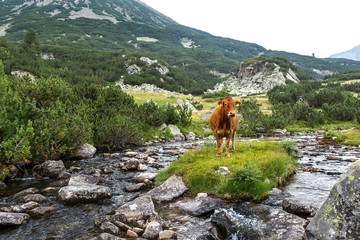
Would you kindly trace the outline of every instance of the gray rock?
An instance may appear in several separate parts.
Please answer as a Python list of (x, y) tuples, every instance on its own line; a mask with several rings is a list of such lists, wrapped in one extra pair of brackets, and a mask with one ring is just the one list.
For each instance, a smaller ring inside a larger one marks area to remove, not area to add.
[(30, 219), (30, 215), (25, 213), (16, 213), (0, 212), (0, 226), (6, 226), (17, 225), (21, 225), (25, 223)]
[(108, 233), (102, 233), (103, 234), (100, 234), (98, 238), (95, 239), (97, 240), (126, 240), (123, 238), (121, 238)]
[(159, 234), (162, 230), (161, 224), (155, 221), (151, 221), (147, 226), (143, 235), (142, 236), (143, 238), (150, 239), (157, 239), (159, 235)]
[(135, 232), (129, 229), (126, 231), (126, 236), (130, 238), (138, 238), (138, 234)]
[(7, 186), (4, 182), (0, 182), (0, 190), (3, 190), (7, 188)]
[(133, 184), (125, 187), (125, 190), (129, 192), (133, 192), (140, 191), (145, 188), (146, 188), (147, 185), (145, 183), (141, 182), (142, 183)]
[(46, 201), (47, 200), (46, 197), (40, 194), (31, 194), (24, 196), (22, 199), (23, 202), (34, 202), (41, 203)]
[(218, 228), (221, 234), (224, 239), (230, 237), (230, 236), (234, 231), (235, 230), (233, 224), (233, 223), (228, 215), (225, 211), (221, 211), (216, 213), (211, 217), (211, 222)]
[(56, 160), (48, 160), (43, 163), (34, 167), (33, 170), (35, 172), (42, 176), (57, 178), (60, 173), (65, 170), (65, 166), (62, 160), (54, 161)]
[(177, 141), (181, 141), (185, 140), (185, 138), (183, 134), (181, 132), (179, 128), (175, 125), (169, 124), (167, 127), (169, 128), (170, 132), (174, 137), (175, 140)]
[(93, 146), (89, 144), (85, 143), (86, 144), (83, 144), (77, 152), (76, 157), (84, 159), (84, 158), (86, 159), (93, 158), (96, 152), (96, 148)]
[(295, 199), (287, 198), (283, 200), (283, 202), (282, 206), (284, 210), (290, 213), (301, 216), (310, 216), (315, 214), (315, 213), (319, 208), (318, 204), (312, 201), (310, 201), (303, 199)]
[(22, 196), (30, 194), (37, 193), (39, 190), (36, 188), (28, 188), (26, 189), (25, 189), (17, 193), (12, 197), (15, 199), (16, 199)]
[(315, 216), (310, 222), (306, 229), (304, 239), (309, 239), (313, 240), (318, 239), (359, 239), (360, 233), (360, 187), (360, 160), (359, 160), (351, 165), (348, 170), (333, 187), (327, 199)]
[(272, 209), (267, 217), (267, 229), (270, 231), (266, 235), (268, 236), (264, 239), (286, 240), (293, 239), (300, 239), (304, 233), (304, 227), (306, 220), (295, 215), (286, 212), (286, 211), (279, 209)]
[(55, 209), (56, 211), (56, 206), (54, 205), (50, 206), (40, 207), (37, 207), (28, 211), (29, 214), (33, 217), (38, 218), (43, 216), (46, 215), (53, 213), (54, 213)]
[(138, 167), (140, 163), (139, 160), (135, 159), (133, 159), (126, 161), (124, 164), (124, 166), (125, 170), (134, 171), (134, 170), (138, 170)]
[(167, 126), (164, 122), (160, 127), (157, 128), (161, 131), (165, 131), (165, 130)]
[(152, 216), (156, 214), (153, 202), (150, 196), (146, 195), (139, 197), (132, 201), (126, 203), (120, 207), (115, 210), (116, 214), (120, 214), (124, 215), (127, 221), (127, 222), (141, 220), (145, 220)]
[(176, 99), (176, 103), (179, 104), (183, 104), (185, 102), (181, 99)]
[(218, 170), (215, 171), (216, 174), (220, 174), (226, 176), (230, 176), (231, 174), (230, 170), (225, 166), (220, 166)]
[(100, 225), (100, 228), (102, 231), (106, 231), (116, 235), (120, 233), (120, 232), (119, 228), (112, 223), (110, 222), (105, 222)]
[(97, 202), (98, 200), (111, 197), (111, 191), (109, 187), (89, 184), (88, 185), (76, 186), (67, 186), (63, 187), (59, 190), (58, 195), (59, 200), (64, 201), (64, 202), (74, 204), (72, 203), (93, 202)]
[(174, 209), (178, 209), (182, 211), (191, 215), (197, 216), (201, 216), (202, 215), (207, 214), (213, 211), (217, 208), (221, 207), (225, 205), (223, 201), (221, 199), (206, 197), (197, 197), (194, 199), (185, 199), (172, 204), (171, 203), (169, 207)]
[(181, 177), (180, 177), (173, 175), (162, 184), (148, 192), (147, 195), (151, 196), (153, 200), (161, 202), (162, 201), (170, 201), (180, 196), (186, 191), (188, 190), (188, 189), (183, 182)]
[(283, 192), (281, 190), (277, 188), (274, 188), (269, 191), (269, 196), (276, 196), (281, 194)]
[(68, 185), (71, 186), (80, 186), (90, 184), (95, 184), (95, 185), (99, 183), (99, 179), (93, 176), (87, 175), (89, 176), (83, 175), (72, 175), (70, 178)]
[(99, 216), (95, 218), (94, 223), (96, 226), (100, 226), (102, 223), (107, 222), (114, 222), (119, 228), (120, 226), (116, 223), (126, 221), (126, 219), (124, 215), (120, 214), (115, 214), (117, 215), (111, 215)]
[(177, 233), (175, 231), (171, 230), (163, 230), (165, 231), (161, 231), (159, 234), (159, 240), (173, 239), (177, 239)]
[(186, 133), (185, 139), (188, 141), (195, 141), (196, 137), (195, 133), (191, 132), (190, 131), (187, 135)]
[(139, 174), (136, 178), (136, 182), (141, 183), (139, 182), (143, 182), (147, 179), (151, 181), (156, 177), (158, 173), (143, 173)]
[(26, 212), (32, 209), (40, 206), (40, 204), (36, 202), (28, 202), (26, 203), (21, 205), (17, 205), (6, 207), (4, 207), (0, 208), (0, 211), (3, 212), (7, 212), (22, 213)]

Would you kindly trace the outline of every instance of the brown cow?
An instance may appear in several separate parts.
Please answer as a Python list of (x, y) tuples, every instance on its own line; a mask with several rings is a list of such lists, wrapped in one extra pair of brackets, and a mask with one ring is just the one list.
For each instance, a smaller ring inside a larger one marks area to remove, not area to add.
[(232, 139), (232, 151), (234, 151), (235, 147), (234, 143), (235, 139), (236, 131), (238, 127), (239, 121), (238, 117), (235, 111), (235, 105), (239, 105), (242, 103), (239, 101), (233, 102), (232, 97), (228, 96), (221, 101), (217, 101), (219, 106), (215, 109), (210, 118), (210, 126), (215, 136), (217, 143), (218, 150), (216, 156), (219, 157), (222, 151), (223, 138), (226, 138), (225, 144), (226, 148), (226, 157), (230, 157), (229, 151), (229, 147), (230, 139)]

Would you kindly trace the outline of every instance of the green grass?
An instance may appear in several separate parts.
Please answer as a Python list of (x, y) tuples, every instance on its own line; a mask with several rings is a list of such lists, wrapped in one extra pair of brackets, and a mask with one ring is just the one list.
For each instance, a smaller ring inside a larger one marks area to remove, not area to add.
[[(189, 193), (194, 194), (201, 192), (206, 192), (210, 194), (229, 199), (259, 199), (265, 196), (271, 188), (283, 183), (286, 178), (295, 170), (297, 164), (295, 159), (287, 154), (280, 143), (267, 141), (258, 142), (250, 141), (240, 141), (236, 143), (236, 151), (230, 154), (231, 158), (226, 158), (223, 153), (221, 158), (216, 157), (217, 150), (215, 143), (206, 143), (202, 149), (190, 151), (186, 153), (176, 161), (172, 162), (168, 169), (160, 172), (156, 179), (158, 185), (174, 174), (182, 176), (184, 182), (189, 189)], [(232, 175), (227, 177), (214, 173), (221, 166), (227, 166)]]
[(313, 127), (309, 127), (302, 125), (304, 124), (298, 123), (292, 124), (286, 127), (286, 130), (290, 132), (314, 132), (320, 130), (328, 131), (331, 130), (336, 130), (349, 129), (355, 127), (356, 127), (359, 125), (355, 122), (357, 121), (340, 121), (338, 122), (330, 123), (320, 124), (322, 125), (317, 125)]
[(341, 143), (345, 145), (351, 145), (356, 146), (360, 145), (360, 129), (356, 129), (345, 133), (340, 133), (336, 135), (339, 135), (342, 140), (343, 138), (343, 141)]

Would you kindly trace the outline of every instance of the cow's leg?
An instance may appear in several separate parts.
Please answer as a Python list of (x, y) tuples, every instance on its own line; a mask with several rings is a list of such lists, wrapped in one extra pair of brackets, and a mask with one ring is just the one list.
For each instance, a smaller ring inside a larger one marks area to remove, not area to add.
[(225, 156), (228, 157), (230, 157), (229, 150), (229, 145), (231, 137), (231, 135), (228, 135), (226, 138), (225, 144), (226, 148), (226, 152)]
[(236, 131), (234, 131), (232, 135), (232, 152), (236, 151), (235, 150), (235, 141)]
[(224, 137), (216, 136), (217, 145), (218, 149), (217, 148), (217, 153), (216, 157), (220, 157), (222, 152), (222, 148), (223, 138)]

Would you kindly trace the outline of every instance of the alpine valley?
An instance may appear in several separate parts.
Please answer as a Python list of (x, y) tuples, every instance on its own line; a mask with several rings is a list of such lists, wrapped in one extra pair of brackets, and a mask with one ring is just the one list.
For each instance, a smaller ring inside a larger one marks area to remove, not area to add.
[[(0, 44), (0, 51), (5, 67), (5, 72), (9, 73), (16, 70), (25, 71), (38, 77), (59, 76), (72, 83), (91, 82), (107, 85), (120, 81), (125, 84), (136, 85), (147, 83), (163, 89), (184, 93), (201, 94), (223, 81), (225, 77), (235, 76), (238, 72), (240, 63), (247, 59), (260, 56), (265, 57), (280, 57), (285, 58), (292, 63), (297, 76), (300, 80), (312, 78), (320, 79), (329, 74), (346, 72), (360, 69), (360, 62), (342, 59), (323, 59), (286, 52), (268, 50), (259, 45), (211, 35), (205, 32), (181, 25), (137, 0), (101, 0), (97, 1), (81, 0), (1, 0), (0, 5), (0, 35), (3, 39)], [(41, 59), (35, 64), (31, 64), (27, 61), (11, 60), (11, 48), (15, 48), (23, 41), (25, 33), (31, 28), (39, 35)]]

